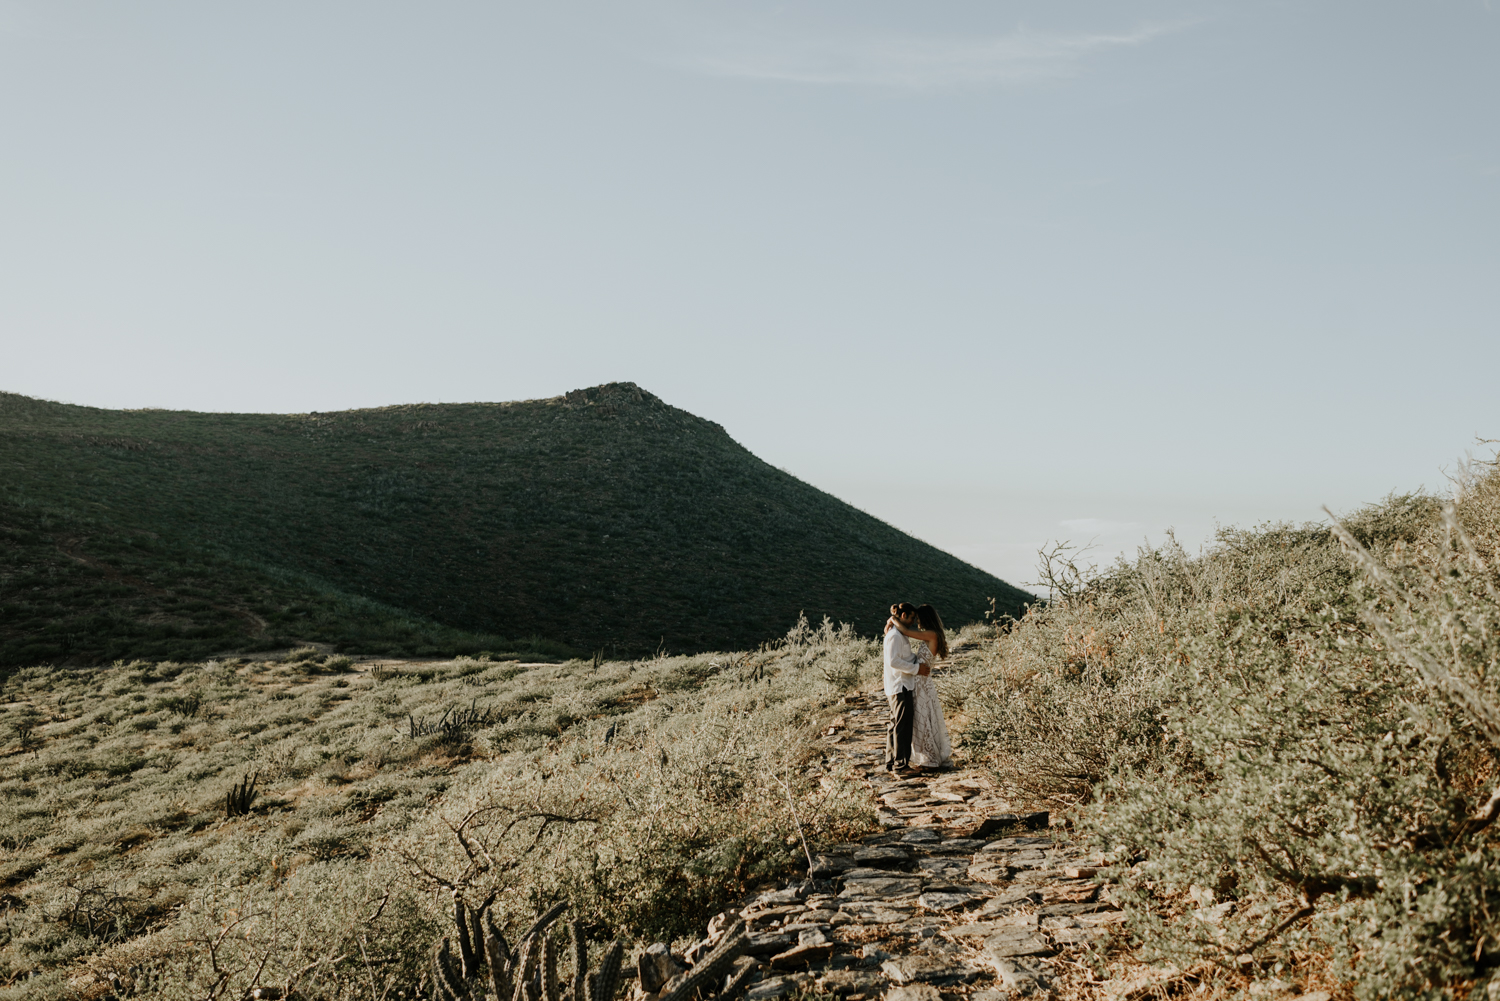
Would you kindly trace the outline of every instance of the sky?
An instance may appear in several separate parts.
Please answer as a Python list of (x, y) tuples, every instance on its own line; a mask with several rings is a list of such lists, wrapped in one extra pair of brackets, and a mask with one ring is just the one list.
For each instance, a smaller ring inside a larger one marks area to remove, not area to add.
[(94, 406), (268, 412), (541, 398), (609, 381), (630, 381), (710, 421), (767, 461), (1014, 583), (1036, 580), (1037, 549), (1066, 540), (1102, 561), (1175, 535), (1195, 550), (1221, 525), (1312, 520), (1418, 487), (1442, 492), (1454, 467), (1500, 434), (1500, 13), (1484, 2), (826, 2), (392, 3), (0, 2), (0, 390)]

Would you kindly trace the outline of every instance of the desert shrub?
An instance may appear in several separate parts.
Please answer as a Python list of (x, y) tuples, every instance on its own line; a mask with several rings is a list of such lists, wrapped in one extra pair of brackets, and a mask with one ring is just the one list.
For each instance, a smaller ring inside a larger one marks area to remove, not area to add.
[(1500, 917), (1491, 917), (1500, 882), (1500, 857), (1490, 824), (1500, 813), (1500, 673), (1500, 474), (1482, 469), (1462, 479), (1449, 508), (1429, 497), (1400, 496), (1347, 517), (1345, 527), (1275, 525), (1220, 533), (1217, 544), (1193, 558), (1171, 544), (1095, 574), (1057, 574), (1068, 586), (999, 641), (969, 681), (970, 740), (1017, 786), (1036, 794), (1084, 803), (1079, 823), (1117, 863), (1132, 928), (1144, 953), (1177, 963), (1214, 963), (1229, 976), (1295, 976), (1315, 964), (1362, 997), (1458, 998), (1500, 969)]
[[(597, 933), (635, 941), (699, 928), (705, 918), (743, 888), (799, 872), (793, 803), (809, 839), (846, 839), (872, 823), (866, 801), (812, 789), (800, 756), (819, 713), (830, 715), (841, 691), (824, 677), (825, 664), (879, 665), (876, 647), (838, 631), (809, 629), (806, 641), (740, 654), (520, 666), (481, 661), (429, 665), (383, 680), (349, 672), (338, 690), (298, 669), (279, 674), (260, 663), (187, 665), (144, 682), (147, 665), (120, 665), (83, 675), (23, 670), (4, 679), (0, 705), (28, 708), (38, 719), (35, 748), (0, 756), (0, 844), (19, 863), (10, 892), (27, 905), (7, 912), (0, 942), (0, 1000), (95, 996), (240, 997), (257, 982), (282, 988), (301, 969), (296, 995), (308, 1001), (354, 996), (411, 996), (436, 933), (450, 926), (451, 891), (436, 886), (407, 856), (468, 892), (500, 892), (498, 918), (529, 924), (536, 903), (567, 893)], [(434, 723), (461, 710), (483, 719), (456, 747), (430, 734), (411, 739), (411, 721)], [(444, 820), (458, 824), (477, 811), (467, 829), (490, 846), (497, 866), (465, 874), (466, 857)], [(226, 790), (257, 773), (259, 795), (244, 816), (225, 817)], [(576, 820), (539, 829), (538, 806)], [(194, 716), (176, 710), (194, 697), (203, 702)], [(129, 725), (143, 718), (160, 723), (151, 731)]]

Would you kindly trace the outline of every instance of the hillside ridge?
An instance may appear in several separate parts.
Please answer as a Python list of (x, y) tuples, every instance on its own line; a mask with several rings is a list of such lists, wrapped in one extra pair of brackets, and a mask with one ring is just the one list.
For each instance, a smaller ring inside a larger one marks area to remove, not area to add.
[(778, 637), (802, 611), (874, 631), (891, 599), (930, 600), (955, 622), (976, 620), (991, 610), (1016, 615), (1031, 596), (765, 463), (732, 439), (723, 427), (671, 406), (632, 383), (610, 383), (540, 400), (461, 404), (408, 404), (335, 412), (251, 414), (99, 409), (0, 394), (0, 566), (0, 662), (85, 661), (142, 655), (203, 656), (213, 648), (318, 640), (351, 651), (383, 654), (494, 651), (531, 637), (578, 649), (630, 653), (737, 648)]

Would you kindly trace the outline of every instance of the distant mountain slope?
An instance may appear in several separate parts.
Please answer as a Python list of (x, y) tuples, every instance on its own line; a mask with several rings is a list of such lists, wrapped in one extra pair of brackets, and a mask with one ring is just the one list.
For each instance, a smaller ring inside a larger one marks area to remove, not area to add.
[(1030, 596), (770, 466), (739, 446), (721, 429), (624, 382), (551, 399), (503, 404), (413, 405), (325, 414), (273, 415), (101, 410), (0, 394), (0, 663), (89, 661), (126, 656), (200, 656), (218, 649), (318, 640), (365, 652), (451, 652), (537, 636), (579, 649), (630, 652), (744, 647), (781, 634), (802, 610), (876, 631), (891, 600), (931, 600), (953, 625), (981, 617), (994, 597), (1000, 611), (1016, 613)]

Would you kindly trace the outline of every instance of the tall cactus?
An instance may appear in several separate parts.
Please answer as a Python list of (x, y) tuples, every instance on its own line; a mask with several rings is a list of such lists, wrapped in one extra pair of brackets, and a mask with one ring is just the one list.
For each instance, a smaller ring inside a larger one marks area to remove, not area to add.
[(469, 1001), (469, 993), (464, 980), (459, 971), (454, 968), (449, 939), (445, 937), (433, 949), (433, 969), (434, 997), (435, 1001)]
[(542, 1001), (561, 1001), (557, 972), (557, 950), (555, 940), (551, 937), (544, 934), (542, 938), (539, 964), (541, 997)]
[(569, 923), (569, 927), (573, 958), (573, 979), (571, 987), (571, 1001), (585, 1001), (588, 974), (587, 945), (582, 927), (577, 921)]

